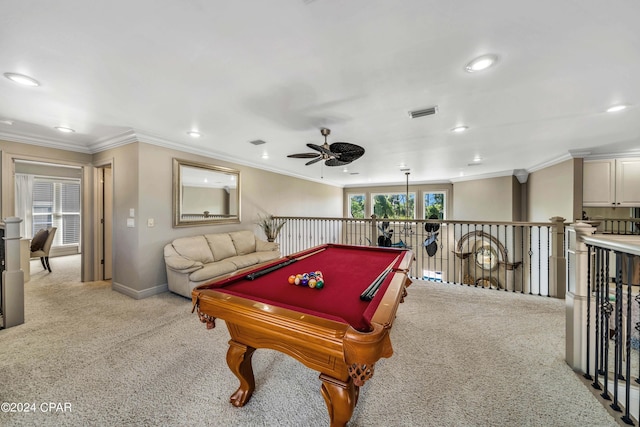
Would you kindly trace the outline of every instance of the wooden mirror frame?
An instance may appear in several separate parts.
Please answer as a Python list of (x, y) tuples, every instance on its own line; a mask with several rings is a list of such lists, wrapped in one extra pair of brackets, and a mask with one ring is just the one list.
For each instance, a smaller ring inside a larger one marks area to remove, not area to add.
[[(173, 163), (173, 227), (180, 227), (219, 224), (240, 223), (240, 171), (224, 167), (174, 158)], [(193, 169), (189, 175), (198, 175), (207, 178), (206, 182), (215, 183), (201, 188), (208, 188), (215, 192), (216, 188), (226, 192), (228, 196), (225, 201), (227, 205), (225, 211), (218, 207), (212, 205), (210, 210), (205, 207), (201, 212), (184, 212), (184, 200), (185, 178), (191, 179), (185, 176), (186, 168)], [(226, 180), (236, 185), (223, 185)]]

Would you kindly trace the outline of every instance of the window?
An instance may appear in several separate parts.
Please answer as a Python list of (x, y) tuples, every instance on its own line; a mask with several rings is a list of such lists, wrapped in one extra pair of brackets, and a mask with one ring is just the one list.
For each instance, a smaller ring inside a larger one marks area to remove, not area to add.
[(351, 218), (363, 219), (365, 216), (365, 194), (349, 194), (348, 197), (348, 206), (349, 210), (348, 213), (348, 217)]
[(382, 218), (386, 217), (392, 219), (400, 219), (415, 218), (415, 193), (408, 193), (408, 204), (407, 201), (407, 193), (390, 193), (388, 194), (372, 194), (372, 209), (377, 218)]
[(424, 194), (424, 219), (446, 219), (446, 197), (445, 192), (429, 192)]
[(80, 238), (80, 182), (76, 180), (63, 180), (45, 179), (35, 177), (33, 187), (32, 236), (40, 229), (53, 226), (58, 228), (54, 242), (55, 246), (79, 244)]

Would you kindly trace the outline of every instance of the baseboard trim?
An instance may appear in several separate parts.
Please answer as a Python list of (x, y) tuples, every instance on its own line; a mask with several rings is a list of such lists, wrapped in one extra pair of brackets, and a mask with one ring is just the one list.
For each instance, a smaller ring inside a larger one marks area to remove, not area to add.
[(164, 284), (149, 288), (140, 291), (131, 288), (122, 284), (112, 281), (112, 289), (118, 292), (137, 300), (142, 299), (168, 291), (168, 284)]

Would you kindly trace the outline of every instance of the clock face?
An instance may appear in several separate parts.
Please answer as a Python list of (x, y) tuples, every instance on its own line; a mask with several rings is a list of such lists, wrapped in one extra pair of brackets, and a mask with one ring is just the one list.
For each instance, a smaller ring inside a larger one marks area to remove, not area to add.
[(497, 265), (498, 261), (498, 257), (496, 252), (491, 245), (484, 245), (476, 249), (475, 254), (475, 258), (476, 264), (480, 267), (485, 270), (491, 270)]

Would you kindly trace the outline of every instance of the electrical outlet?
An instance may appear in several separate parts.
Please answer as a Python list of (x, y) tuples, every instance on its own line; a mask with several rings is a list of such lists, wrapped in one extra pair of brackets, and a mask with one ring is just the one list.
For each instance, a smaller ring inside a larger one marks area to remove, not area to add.
[(135, 227), (135, 220), (132, 218), (127, 218), (127, 227)]

